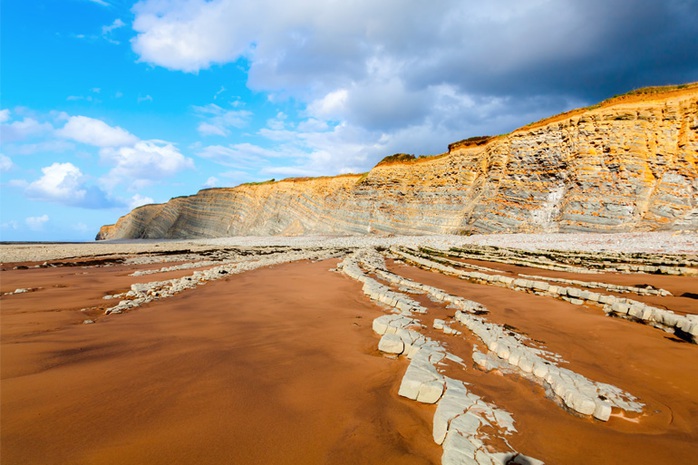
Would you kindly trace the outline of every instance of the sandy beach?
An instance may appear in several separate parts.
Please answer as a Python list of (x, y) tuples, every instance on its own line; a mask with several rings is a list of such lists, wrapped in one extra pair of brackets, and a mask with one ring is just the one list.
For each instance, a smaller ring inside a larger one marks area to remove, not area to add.
[[(397, 394), (409, 361), (404, 357), (387, 356), (378, 350), (379, 336), (372, 329), (372, 321), (391, 310), (364, 295), (361, 284), (335, 269), (357, 244), (346, 238), (334, 238), (317, 245), (337, 248), (334, 258), (283, 262), (246, 271), (220, 272), (199, 286), (147, 302), (119, 314), (104, 315), (134, 284), (187, 278), (214, 265), (186, 268), (184, 264), (211, 258), (210, 249), (230, 249), (221, 263), (256, 262), (251, 243), (212, 241), (116, 244), (1, 246), (1, 448), (3, 464), (269, 463), (274, 464), (441, 464), (442, 448), (431, 439), (435, 405), (420, 403)], [(521, 334), (538, 347), (558, 355), (562, 366), (597, 382), (610, 384), (633, 394), (644, 406), (640, 414), (614, 410), (608, 422), (572, 413), (540, 385), (507, 370), (482, 371), (472, 361), (473, 346), (483, 345), (463, 327), (460, 335), (448, 335), (432, 328), (435, 317), (451, 321), (453, 311), (423, 295), (409, 295), (429, 311), (420, 317), (423, 333), (465, 361), (441, 366), (444, 375), (467, 382), (470, 391), (512, 414), (517, 432), (502, 439), (514, 449), (549, 464), (690, 463), (698, 440), (698, 347), (666, 331), (625, 319), (608, 317), (599, 307), (473, 282), (424, 270), (387, 256), (386, 265), (391, 272), (477, 302), (488, 308), (487, 320)], [(513, 276), (517, 273), (666, 289), (672, 296), (636, 295), (637, 301), (689, 315), (698, 313), (695, 276), (606, 273), (582, 275), (482, 261), (468, 261)], [(695, 253), (695, 235), (685, 235), (675, 242), (666, 234), (668, 253)], [(635, 249), (662, 247), (655, 236)], [(154, 271), (171, 266), (171, 270), (133, 276), (133, 272)], [(282, 247), (282, 242), (261, 242), (264, 247)], [(431, 239), (430, 246), (444, 245), (445, 238)], [(451, 238), (462, 246), (469, 238)], [(499, 441), (492, 432), (492, 448)]]

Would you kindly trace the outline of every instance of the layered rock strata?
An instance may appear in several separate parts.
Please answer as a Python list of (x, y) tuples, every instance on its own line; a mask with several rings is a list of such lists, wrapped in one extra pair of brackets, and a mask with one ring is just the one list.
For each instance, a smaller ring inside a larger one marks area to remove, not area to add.
[(698, 84), (652, 94), (617, 98), (592, 107), (545, 120), (505, 135), (477, 141), (451, 144), (445, 155), (377, 165), (367, 174), (249, 184), (231, 188), (207, 189), (191, 196), (174, 198), (165, 204), (141, 206), (118, 220), (116, 224), (102, 227), (96, 239), (220, 237), (238, 235), (360, 234), (375, 233), (408, 234), (454, 234), (476, 232), (555, 232), (590, 231), (607, 232), (676, 229), (698, 230)]
[(547, 281), (518, 278), (496, 274), (489, 274), (477, 271), (464, 271), (420, 255), (418, 251), (392, 247), (390, 251), (408, 263), (421, 268), (469, 280), (473, 282), (500, 286), (523, 292), (529, 292), (556, 297), (576, 305), (588, 304), (602, 306), (603, 310), (608, 314), (650, 325), (674, 334), (681, 338), (693, 343), (698, 343), (698, 315), (681, 315), (666, 309), (656, 307), (631, 299), (585, 290), (581, 290), (577, 287), (552, 285)]
[[(530, 375), (533, 380), (548, 388), (559, 397), (561, 404), (582, 415), (592, 415), (599, 420), (608, 421), (613, 407), (630, 412), (640, 412), (643, 406), (630, 394), (608, 384), (594, 382), (568, 369), (559, 367), (557, 363), (562, 360), (558, 355), (527, 346), (524, 337), (504, 327), (489, 322), (479, 315), (487, 313), (487, 309), (479, 303), (470, 301), (461, 297), (451, 295), (435, 287), (416, 282), (392, 273), (376, 265), (375, 258), (372, 264), (364, 258), (362, 263), (380, 279), (404, 289), (428, 295), (430, 299), (448, 304), (450, 308), (456, 309), (455, 320), (464, 326), (484, 343), (491, 353), (506, 363), (506, 370), (525, 376)], [(424, 341), (409, 332), (401, 332), (398, 327), (389, 345), (390, 349), (399, 348), (399, 339), (403, 341), (403, 351), (383, 350), (398, 355), (404, 353), (409, 357), (413, 356), (415, 349), (419, 350)], [(417, 321), (403, 315), (391, 320), (394, 327), (415, 325)], [(364, 278), (364, 292), (375, 300), (380, 301), (380, 296), (375, 296), (373, 280)], [(423, 376), (416, 380), (430, 390), (436, 381), (430, 376)], [(487, 359), (478, 352), (474, 352), (473, 357), (476, 363), (484, 368), (488, 368)], [(385, 331), (382, 324), (373, 330), (390, 337), (391, 324), (385, 325)], [(459, 332), (434, 321), (448, 334), (455, 334)], [(356, 271), (351, 272), (352, 277), (356, 276)], [(382, 318), (390, 319), (393, 315)]]
[[(232, 274), (236, 274), (260, 268), (302, 260), (322, 260), (338, 256), (343, 252), (333, 249), (319, 249), (317, 250), (295, 251), (296, 250), (281, 251), (268, 257), (251, 256), (245, 259), (241, 257), (223, 264), (195, 272), (185, 277), (153, 282), (132, 284), (130, 290), (122, 294), (104, 296), (106, 300), (120, 299), (117, 304), (106, 309), (104, 314), (119, 314), (155, 300), (166, 298), (186, 290), (193, 289), (210, 281), (216, 280)], [(151, 270), (155, 273), (169, 271), (170, 267), (155, 270)], [(172, 268), (176, 269), (188, 269), (187, 265)]]
[[(487, 446), (488, 432), (495, 431), (500, 439), (507, 445), (506, 437), (517, 431), (511, 414), (468, 391), (465, 383), (442, 375), (436, 367), (444, 360), (449, 358), (458, 362), (462, 360), (449, 353), (438, 343), (422, 335), (416, 330), (420, 325), (419, 321), (409, 316), (410, 309), (400, 309), (395, 305), (391, 305), (399, 313), (376, 318), (373, 323), (373, 330), (382, 336), (378, 346), (380, 350), (389, 354), (405, 354), (411, 361), (401, 382), (398, 393), (404, 397), (424, 403), (437, 404), (433, 426), (433, 440), (443, 446), (442, 465), (452, 465), (468, 463), (483, 465), (514, 463), (542, 465), (543, 462), (521, 454), (509, 447), (509, 451), (496, 451)], [(358, 265), (368, 256), (365, 252), (345, 259), (338, 267), (346, 274), (364, 284), (364, 293), (374, 298), (384, 292), (376, 291), (387, 288), (365, 274)], [(397, 294), (401, 295), (401, 300), (413, 308), (422, 307), (405, 295), (393, 292), (391, 299)]]

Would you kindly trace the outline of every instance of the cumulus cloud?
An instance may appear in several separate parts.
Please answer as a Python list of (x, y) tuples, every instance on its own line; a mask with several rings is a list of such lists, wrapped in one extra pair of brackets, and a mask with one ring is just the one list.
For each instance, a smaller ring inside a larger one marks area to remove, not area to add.
[(117, 126), (113, 127), (101, 120), (83, 116), (72, 116), (68, 120), (64, 127), (56, 132), (59, 136), (82, 143), (99, 147), (111, 147), (123, 145), (129, 145), (137, 142), (138, 138), (127, 131)]
[[(404, 76), (408, 88), (445, 82), (484, 93), (500, 93), (503, 86), (540, 88), (540, 80), (519, 82), (534, 75), (560, 90), (579, 90), (585, 83), (571, 71), (581, 71), (585, 78), (595, 74), (605, 86), (613, 86), (609, 78), (620, 71), (635, 72), (645, 60), (657, 61), (657, 66), (646, 71), (660, 77), (695, 75), (696, 47), (681, 46), (698, 36), (691, 13), (697, 7), (693, 0), (607, 2), (603, 0), (563, 0), (556, 2), (536, 0), (502, 0), (495, 3), (485, 3), (473, 0), (447, 0), (435, 2), (385, 0), (379, 4), (370, 0), (336, 3), (315, 0), (281, 5), (272, 0), (220, 0), (213, 2), (198, 0), (145, 0), (135, 6), (133, 47), (143, 61), (178, 70), (195, 72), (215, 64), (233, 62), (240, 58), (249, 59), (251, 86), (263, 89), (307, 89), (310, 83), (325, 93), (349, 83), (360, 83), (387, 70), (392, 77)], [(554, 82), (557, 67), (572, 82)], [(578, 65), (593, 65), (586, 70)]]
[(695, 0), (636, 0), (609, 2), (602, 0), (562, 0), (558, 2), (535, 0), (503, 0), (493, 3), (470, 0), (447, 0), (435, 2), (385, 0), (378, 3), (368, 0), (338, 3), (315, 0), (281, 5), (272, 0), (219, 0), (211, 3), (201, 0), (144, 0), (135, 6), (133, 47), (142, 61), (186, 72), (196, 72), (211, 66), (243, 59), (249, 60), (249, 86), (259, 90), (288, 92), (307, 101), (344, 89), (356, 94), (357, 106), (386, 86), (391, 95), (420, 96), (420, 91), (446, 83), (467, 94), (497, 95), (553, 93), (594, 98), (629, 89), (618, 86), (637, 85), (697, 79), (698, 49), (687, 45), (698, 40), (698, 32), (693, 23), (696, 6)]
[(37, 180), (29, 184), (27, 188), (27, 193), (32, 197), (44, 200), (51, 200), (61, 202), (70, 202), (83, 199), (86, 194), (86, 190), (82, 188), (83, 174), (80, 169), (71, 163), (56, 163), (42, 169), (43, 176)]
[(105, 186), (112, 190), (117, 184), (128, 184), (129, 188), (134, 189), (148, 185), (157, 180), (171, 176), (186, 169), (194, 169), (193, 161), (181, 154), (179, 150), (172, 144), (164, 141), (154, 140), (147, 141), (140, 141), (131, 146), (115, 147), (105, 147), (99, 152), (102, 160), (114, 166), (102, 180)]
[[(533, 120), (641, 86), (698, 80), (698, 48), (687, 45), (698, 42), (698, 28), (694, 26), (696, 0), (630, 0), (622, 2), (599, 0), (501, 0), (493, 3), (470, 0), (445, 0), (438, 2), (403, 0), (332, 2), (318, 0), (281, 4), (272, 0), (167, 0), (143, 0), (133, 8), (135, 36), (131, 45), (141, 61), (174, 70), (195, 73), (213, 66), (241, 61), (248, 72), (248, 88), (268, 93), (270, 100), (294, 98), (305, 121), (297, 125), (271, 124), (258, 133), (271, 144), (209, 146), (198, 155), (229, 165), (288, 156), (286, 167), (274, 162), (267, 170), (314, 171), (313, 162), (330, 171), (362, 169), (393, 151), (439, 153), (452, 141), (470, 136), (506, 132)], [(227, 136), (247, 120), (245, 115), (209, 105), (197, 110), (203, 120), (197, 128), (202, 136)]]
[(26, 217), (25, 221), (30, 230), (38, 231), (43, 229), (45, 223), (49, 222), (49, 215), (45, 214), (37, 217)]
[(140, 2), (132, 8), (136, 15), (132, 28), (140, 34), (132, 41), (133, 50), (140, 55), (141, 61), (157, 64), (167, 68), (193, 72), (207, 68), (214, 63), (225, 63), (231, 61), (244, 54), (251, 48), (250, 39), (253, 37), (251, 33), (256, 27), (248, 22), (252, 11), (258, 12), (259, 8), (253, 1), (242, 4), (226, 1), (206, 2), (202, 0), (168, 2), (152, 1)]
[(110, 199), (105, 192), (95, 186), (88, 185), (86, 177), (78, 167), (69, 162), (63, 163), (56, 162), (49, 166), (42, 168), (43, 175), (38, 179), (25, 185), (21, 182), (21, 186), (25, 188), (25, 192), (28, 197), (37, 200), (59, 203), (64, 205), (88, 208), (105, 208), (119, 206), (119, 202)]

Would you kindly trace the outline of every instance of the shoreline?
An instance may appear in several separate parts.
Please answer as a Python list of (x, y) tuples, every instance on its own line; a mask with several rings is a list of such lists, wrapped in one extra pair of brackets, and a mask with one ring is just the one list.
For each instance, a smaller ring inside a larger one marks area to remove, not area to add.
[(352, 248), (402, 246), (413, 247), (426, 246), (440, 248), (469, 245), (508, 247), (529, 250), (553, 249), (567, 251), (579, 251), (698, 255), (698, 232), (634, 232), (630, 233), (551, 233), (529, 234), (498, 234), (463, 236), (451, 235), (416, 236), (248, 236), (194, 239), (148, 239), (101, 241), (79, 243), (51, 242), (0, 242), (0, 264), (41, 261), (113, 254), (150, 253), (190, 249), (194, 252), (217, 247), (339, 247)]

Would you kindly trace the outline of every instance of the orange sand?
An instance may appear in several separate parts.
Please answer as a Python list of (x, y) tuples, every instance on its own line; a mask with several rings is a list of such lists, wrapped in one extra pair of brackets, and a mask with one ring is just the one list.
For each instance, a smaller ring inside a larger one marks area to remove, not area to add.
[[(8, 292), (20, 287), (40, 288), (30, 293), (5, 296), (0, 300), (1, 399), (0, 448), (2, 463), (13, 464), (379, 464), (439, 464), (442, 449), (430, 439), (434, 408), (398, 397), (397, 390), (408, 361), (380, 356), (370, 322), (383, 311), (362, 295), (360, 283), (328, 270), (337, 264), (336, 259), (318, 263), (300, 262), (234, 275), (120, 315), (103, 316), (103, 309), (117, 302), (103, 300), (101, 296), (126, 291), (132, 283), (167, 279), (190, 274), (191, 270), (129, 278), (136, 269), (157, 269), (164, 265), (68, 267), (0, 271), (0, 291)], [(483, 345), (465, 330), (463, 336), (449, 336), (427, 328), (425, 334), (446, 344), (448, 350), (466, 360), (466, 369), (454, 363), (445, 368), (447, 375), (469, 382), (469, 389), (513, 414), (519, 433), (507, 439), (515, 449), (551, 464), (681, 464), (693, 461), (698, 439), (698, 348), (659, 330), (624, 320), (606, 317), (599, 307), (576, 306), (559, 300), (460, 280), (388, 261), (392, 271), (479, 302), (490, 308), (489, 321), (510, 325), (569, 362), (563, 365), (596, 381), (609, 382), (637, 396), (647, 407), (642, 415), (626, 419), (614, 415), (608, 423), (575, 416), (545, 397), (542, 387), (516, 376), (482, 372), (471, 367), (472, 344)], [(629, 284), (649, 284), (673, 291), (675, 298), (652, 298), (674, 309), (698, 314), (698, 301), (682, 294), (695, 292), (697, 279), (641, 275), (576, 275), (488, 263), (499, 270)], [(430, 327), (433, 319), (452, 317), (453, 311), (422, 296), (411, 296), (430, 309), (421, 321)], [(96, 324), (82, 325), (85, 318), (96, 319)]]
[(406, 362), (380, 357), (370, 325), (378, 310), (360, 296), (360, 285), (344, 276), (326, 271), (336, 262), (288, 264), (233, 276), (122, 315), (103, 317), (95, 324), (83, 326), (79, 307), (102, 296), (101, 290), (125, 288), (131, 268), (117, 267), (77, 270), (71, 268), (4, 271), (2, 288), (17, 278), (47, 289), (2, 299), (2, 462), (9, 464), (223, 464), (335, 464), (438, 464), (441, 450), (430, 438), (432, 409), (398, 397), (397, 390)]

